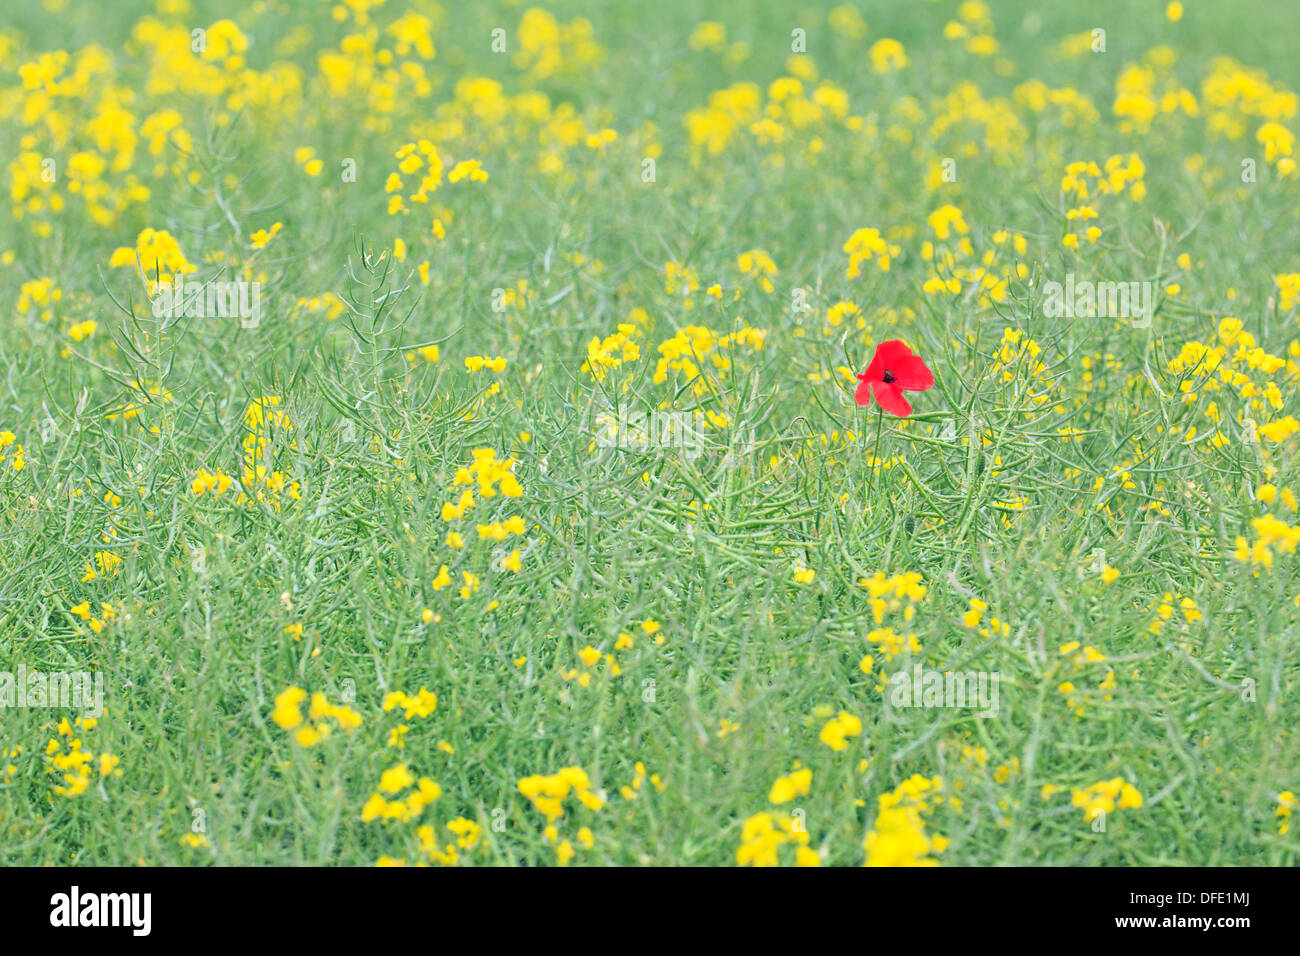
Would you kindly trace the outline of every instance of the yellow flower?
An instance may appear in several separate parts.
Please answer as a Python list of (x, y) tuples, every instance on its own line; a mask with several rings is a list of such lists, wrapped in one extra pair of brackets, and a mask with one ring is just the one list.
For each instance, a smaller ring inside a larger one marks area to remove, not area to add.
[(874, 72), (883, 74), (906, 67), (909, 62), (902, 44), (895, 40), (888, 38), (884, 38), (872, 45), (868, 52)]
[(416, 695), (410, 696), (401, 691), (391, 691), (385, 697), (382, 705), (384, 712), (389, 712), (398, 707), (403, 708), (405, 719), (411, 719), (415, 717), (426, 718), (433, 713), (437, 705), (437, 696), (422, 686)]
[(981, 623), (983, 612), (988, 609), (988, 604), (977, 598), (970, 598), (969, 610), (962, 615), (962, 622), (968, 628), (976, 628)]
[(1099, 813), (1108, 814), (1117, 809), (1125, 809), (1140, 808), (1143, 804), (1143, 798), (1136, 788), (1121, 778), (1117, 777), (1085, 787), (1072, 789), (1072, 805), (1083, 809), (1085, 820), (1092, 821)]
[(807, 795), (810, 791), (812, 776), (812, 770), (803, 768), (777, 779), (774, 783), (769, 794), (769, 802), (777, 805), (788, 802), (799, 796)]
[(566, 840), (558, 845), (556, 849), (557, 862), (559, 866), (567, 866), (576, 853), (570, 841)]
[(303, 718), (300, 708), (301, 703), (307, 699), (306, 691), (297, 687), (290, 687), (275, 698), (275, 708), (271, 715), (274, 722), (285, 730), (292, 730), (302, 723)]
[(874, 822), (863, 843), (866, 856), (864, 866), (937, 866), (938, 862), (932, 854), (942, 853), (950, 842), (941, 835), (930, 835), (926, 832), (924, 818), (931, 809), (942, 783), (941, 777), (926, 778), (916, 774), (891, 791), (878, 797), (878, 811)]
[(406, 789), (414, 784), (416, 779), (406, 764), (400, 764), (386, 770), (381, 776), (379, 787), (381, 791), (392, 794), (396, 794)]
[(478, 160), (463, 160), (455, 165), (449, 173), (447, 177), (449, 183), (457, 183), (467, 178), (472, 182), (485, 182), (489, 179), (487, 172), (483, 170)]
[(862, 730), (862, 725), (860, 719), (844, 711), (840, 711), (838, 715), (824, 725), (818, 738), (833, 750), (839, 752), (848, 748), (847, 738), (858, 735)]
[(252, 234), (250, 238), (252, 249), (257, 250), (264, 248), (272, 239), (274, 239), (283, 228), (282, 223), (278, 222), (273, 224), (270, 230), (261, 229)]

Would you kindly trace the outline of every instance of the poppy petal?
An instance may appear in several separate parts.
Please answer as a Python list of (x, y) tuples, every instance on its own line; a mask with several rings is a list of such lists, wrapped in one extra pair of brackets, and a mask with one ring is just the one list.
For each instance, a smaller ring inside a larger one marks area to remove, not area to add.
[(911, 414), (912, 408), (896, 384), (888, 384), (879, 381), (871, 383), (875, 399), (882, 409), (896, 416), (902, 417)]
[(934, 385), (934, 376), (919, 356), (910, 355), (897, 361), (895, 365), (889, 367), (895, 378), (895, 384), (904, 390), (919, 391), (929, 389)]
[(863, 378), (857, 387), (855, 394), (856, 403), (860, 406), (866, 406), (870, 405), (871, 399), (871, 382)]
[(894, 366), (900, 362), (910, 357), (914, 354), (903, 340), (888, 340), (878, 346), (875, 358), (882, 360), (883, 367), (894, 371)]
[(858, 376), (861, 381), (881, 381), (885, 367), (883, 358), (879, 346), (865, 372)]

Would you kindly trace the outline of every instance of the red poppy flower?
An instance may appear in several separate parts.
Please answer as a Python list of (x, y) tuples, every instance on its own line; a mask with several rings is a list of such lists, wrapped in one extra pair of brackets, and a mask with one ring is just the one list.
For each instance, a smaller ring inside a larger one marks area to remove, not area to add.
[(873, 396), (883, 410), (900, 417), (911, 414), (912, 407), (902, 395), (902, 391), (921, 391), (931, 388), (934, 383), (934, 376), (921, 359), (902, 340), (889, 340), (878, 345), (870, 364), (864, 373), (858, 376), (860, 382), (855, 395), (857, 405), (868, 406)]

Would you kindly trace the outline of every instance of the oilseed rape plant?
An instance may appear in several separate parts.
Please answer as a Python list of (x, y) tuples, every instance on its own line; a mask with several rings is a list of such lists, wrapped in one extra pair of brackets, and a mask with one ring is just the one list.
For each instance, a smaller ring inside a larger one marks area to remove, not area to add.
[[(33, 0), (0, 12), (0, 864), (208, 866), (935, 866), (1300, 864), (1300, 428), (1300, 83), (1293, 4), (953, 1), (725, 4), (406, 0)], [(68, 688), (96, 687), (94, 708)]]

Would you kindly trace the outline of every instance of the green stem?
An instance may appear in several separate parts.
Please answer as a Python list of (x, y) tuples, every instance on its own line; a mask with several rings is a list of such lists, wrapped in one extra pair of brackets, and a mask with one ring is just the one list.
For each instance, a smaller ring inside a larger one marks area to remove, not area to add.
[(874, 480), (877, 468), (879, 467), (879, 458), (880, 440), (883, 423), (883, 405), (879, 410), (875, 439), (873, 447), (872, 464), (869, 487), (869, 497), (874, 489)]

